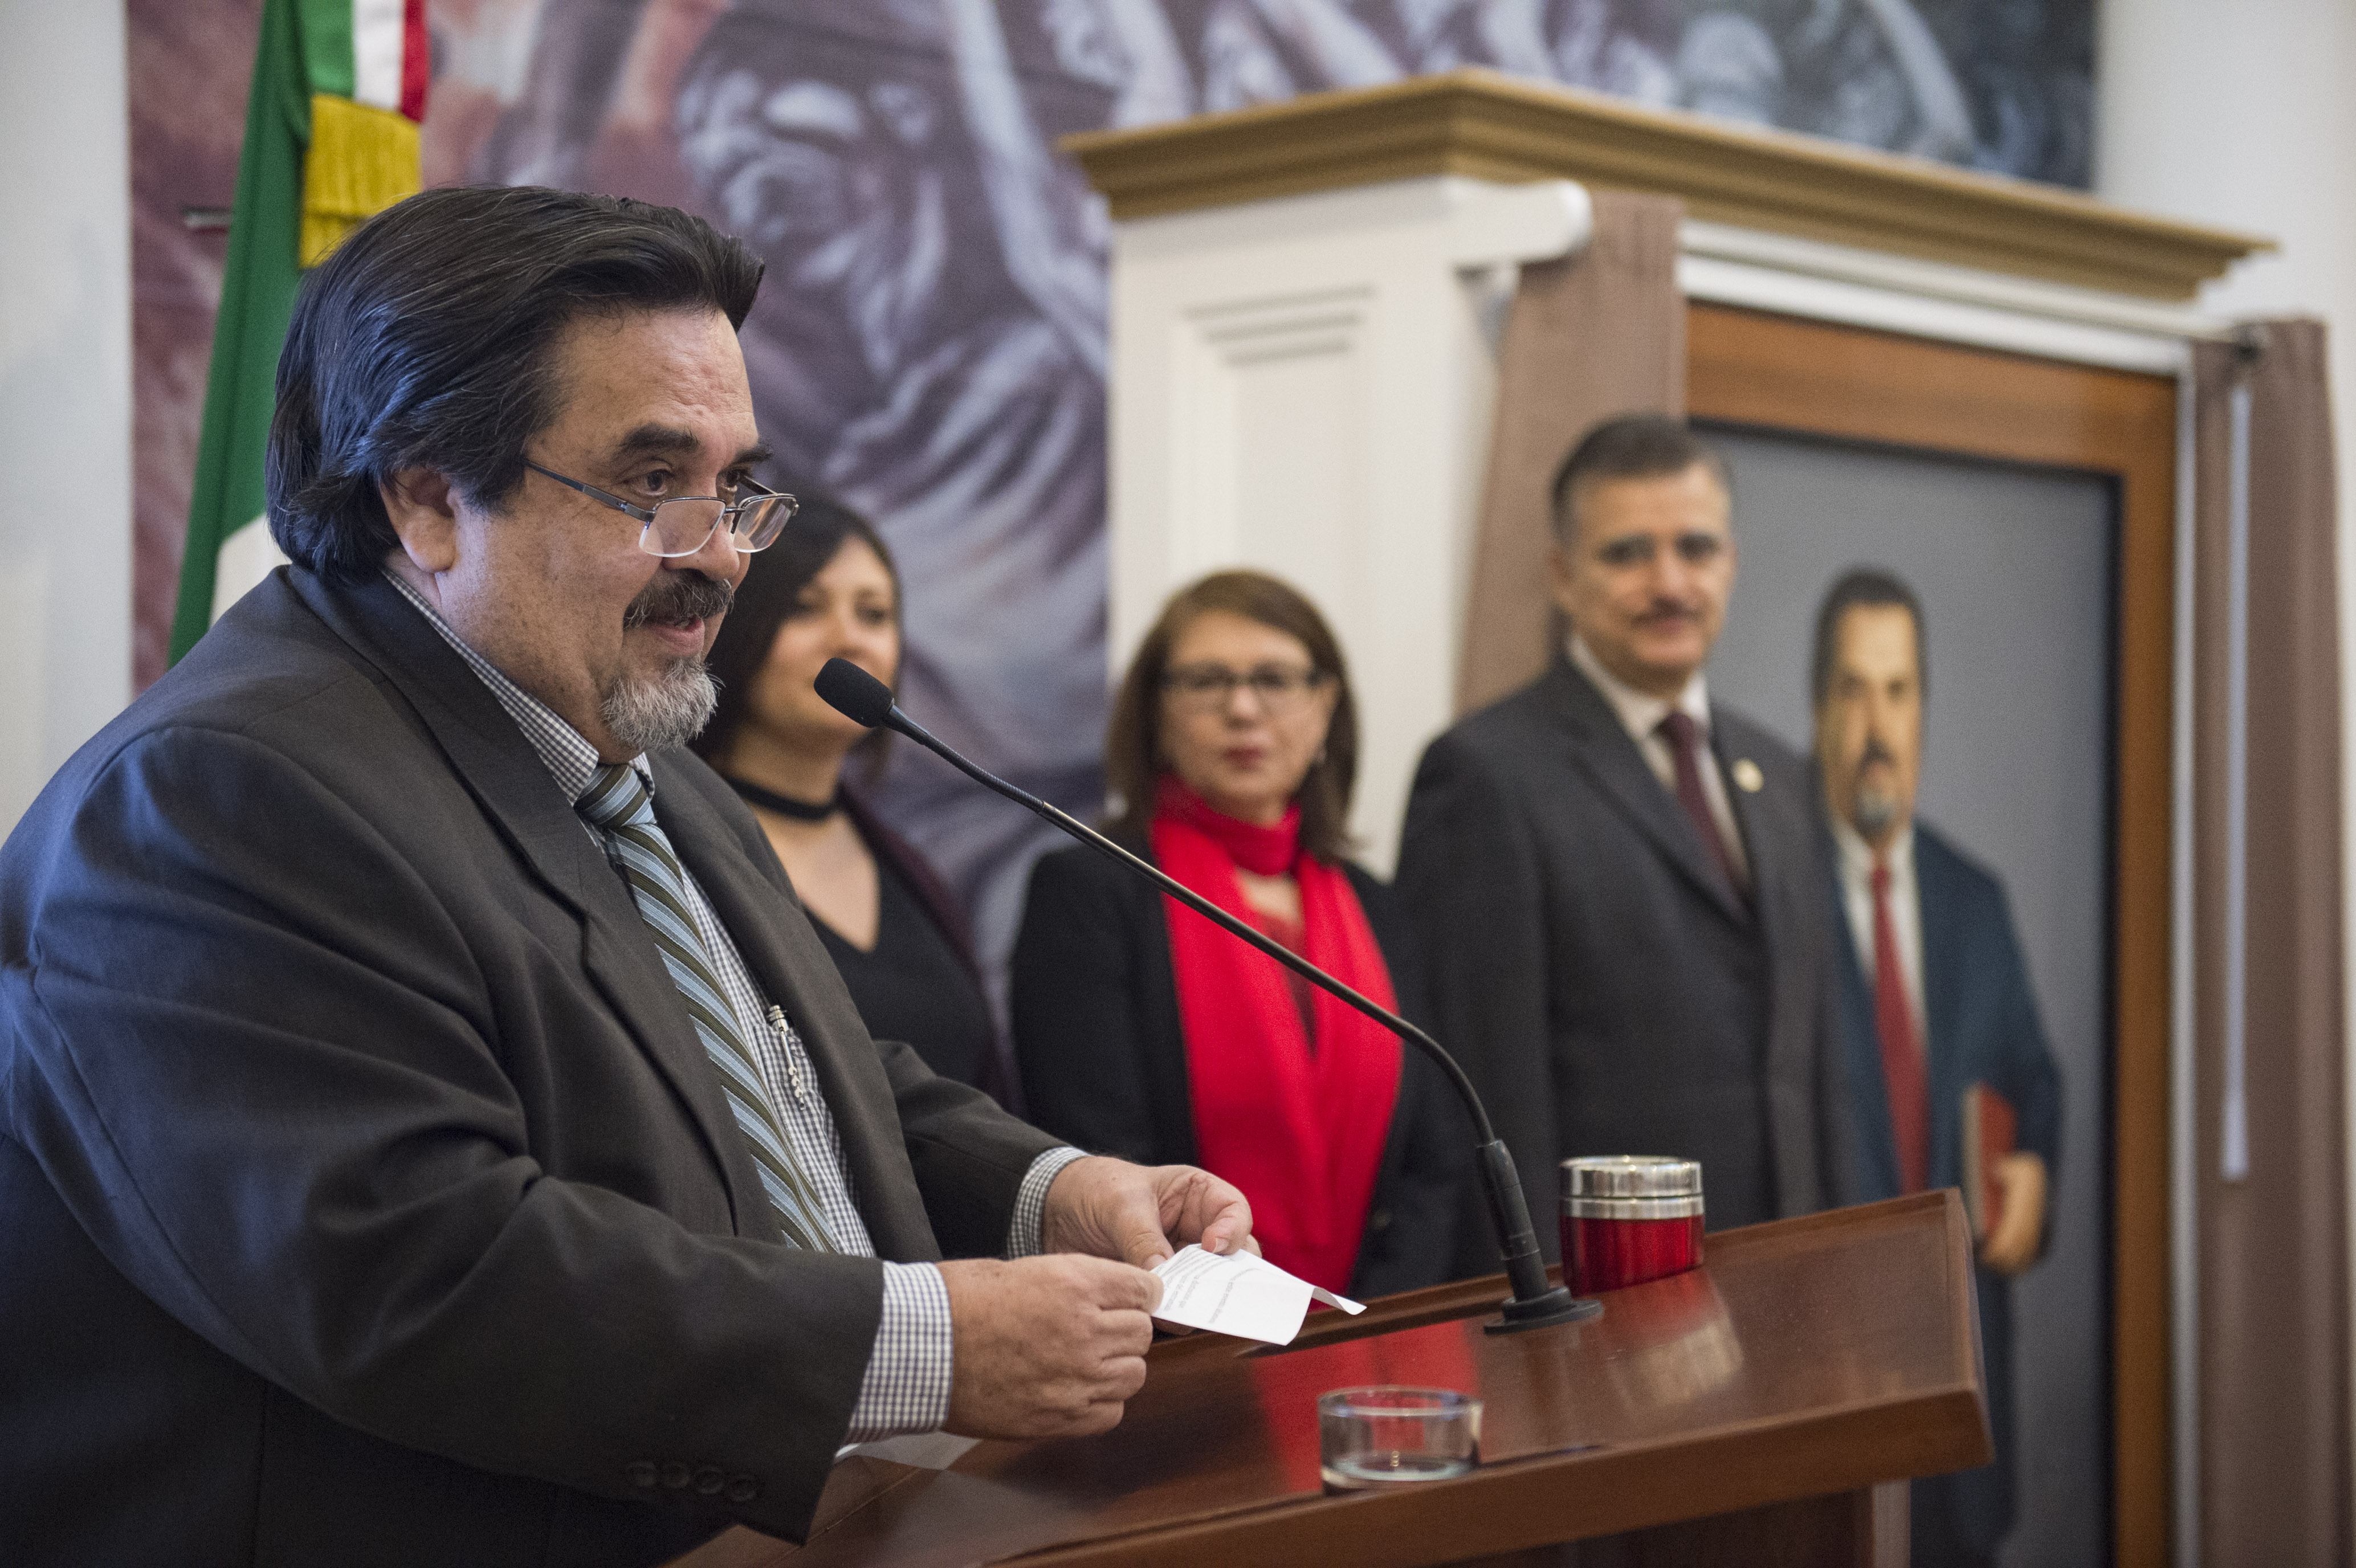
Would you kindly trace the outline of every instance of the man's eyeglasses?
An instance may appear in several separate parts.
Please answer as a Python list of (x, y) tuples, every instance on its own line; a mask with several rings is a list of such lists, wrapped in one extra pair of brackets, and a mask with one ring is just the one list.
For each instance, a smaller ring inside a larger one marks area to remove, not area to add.
[(643, 523), (637, 547), (647, 554), (666, 559), (690, 556), (699, 552), (721, 527), (730, 528), (737, 549), (755, 553), (775, 542), (798, 508), (798, 499), (790, 494), (772, 492), (746, 479), (739, 484), (753, 494), (731, 505), (715, 496), (669, 498), (647, 507), (555, 472), (528, 459), (525, 466)]
[(1294, 667), (1263, 665), (1243, 673), (1215, 664), (1176, 667), (1164, 673), (1161, 685), (1177, 706), (1191, 711), (1214, 712), (1226, 709), (1237, 687), (1249, 688), (1269, 717), (1285, 718), (1301, 712), (1327, 677), (1323, 672)]
[[(1644, 533), (1609, 539), (1596, 548), (1596, 559), (1610, 570), (1651, 565), (1658, 552), (1653, 537)], [(1700, 567), (1715, 561), (1724, 555), (1728, 540), (1718, 534), (1698, 530), (1679, 533), (1669, 542), (1669, 548), (1687, 566)]]

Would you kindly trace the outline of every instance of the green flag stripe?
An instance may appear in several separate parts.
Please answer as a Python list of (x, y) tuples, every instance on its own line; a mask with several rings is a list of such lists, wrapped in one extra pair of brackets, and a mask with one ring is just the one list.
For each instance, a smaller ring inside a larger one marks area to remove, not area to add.
[(352, 0), (300, 0), (300, 26), (304, 61), (312, 91), (349, 98), (355, 95), (357, 84)]
[(273, 408), (275, 369), (296, 293), (302, 150), (308, 138), (310, 86), (303, 65), (296, 0), (264, 0), (214, 338), (170, 650), (177, 662), (209, 625), (218, 553), (224, 539), (263, 512), (265, 443)]

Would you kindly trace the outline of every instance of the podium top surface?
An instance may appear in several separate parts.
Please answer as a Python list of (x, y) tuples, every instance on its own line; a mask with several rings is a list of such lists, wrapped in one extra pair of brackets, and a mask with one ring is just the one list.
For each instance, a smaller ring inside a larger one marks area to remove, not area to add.
[[(978, 1445), (942, 1472), (855, 1457), (836, 1467), (809, 1544), (800, 1551), (748, 1531), (731, 1531), (680, 1562), (683, 1568), (881, 1564), (937, 1568), (1021, 1559), (1027, 1565), (1274, 1560), (1420, 1564), (1645, 1527), (1983, 1464), (1989, 1455), (1965, 1222), (1956, 1196), (1944, 1191), (1712, 1235), (1704, 1268), (1604, 1296), (1605, 1314), (1590, 1322), (1494, 1338), (1482, 1332), (1502, 1281), (1474, 1281), (1391, 1297), (1355, 1319), (1319, 1312), (1293, 1346), (1273, 1349), (1206, 1335), (1157, 1345), (1146, 1385), (1115, 1432), (1090, 1439)], [(1315, 1398), (1324, 1391), (1372, 1382), (1462, 1389), (1484, 1400), (1481, 1466), (1465, 1477), (1385, 1495), (1326, 1498), (1321, 1493)]]

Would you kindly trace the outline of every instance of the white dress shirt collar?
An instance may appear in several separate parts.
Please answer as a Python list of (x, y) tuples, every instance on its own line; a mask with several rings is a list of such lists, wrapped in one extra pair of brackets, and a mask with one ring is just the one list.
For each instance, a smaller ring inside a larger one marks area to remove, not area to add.
[[(603, 762), (594, 745), (552, 709), (528, 692), (459, 636), (434, 605), (412, 585), (389, 568), (384, 568), (381, 574), (464, 660), (520, 730), (569, 802), (576, 805), (589, 790)], [(650, 795), (654, 789), (651, 768), (643, 752), (630, 761)]]
[[(1892, 929), (1917, 1038), (1926, 1053), (1931, 1044), (1924, 1000), (1921, 910), (1914, 850), (1915, 839), (1911, 819), (1900, 827), (1882, 859), (1890, 873), (1888, 894)], [(1872, 874), (1877, 859), (1872, 848), (1848, 822), (1827, 814), (1836, 845), (1842, 894), (1859, 970), (1870, 991), (1877, 980)]]
[(1571, 634), (1568, 656), (1605, 699), (1630, 735), (1641, 744), (1655, 734), (1661, 722), (1673, 709), (1686, 712), (1695, 722), (1698, 733), (1706, 739), (1710, 733), (1709, 705), (1705, 674), (1697, 669), (1674, 701), (1664, 700), (1635, 689), (1612, 674), (1580, 635)]
[[(1844, 879), (1854, 878), (1870, 890), (1870, 877), (1876, 858), (1874, 850), (1850, 823), (1828, 813), (1832, 832), (1839, 852)], [(1893, 892), (1902, 886), (1911, 895), (1914, 881), (1914, 836), (1911, 819), (1900, 827), (1884, 859), (1890, 869)]]
[(1635, 745), (1648, 769), (1673, 797), (1676, 793), (1676, 761), (1672, 747), (1659, 727), (1671, 711), (1684, 711), (1695, 723), (1699, 751), (1698, 770), (1705, 797), (1738, 881), (1747, 885), (1751, 876), (1748, 852), (1723, 773), (1714, 753), (1708, 697), (1705, 676), (1697, 670), (1673, 703), (1642, 693), (1610, 674), (1581, 637), (1571, 635), (1568, 656), (1605, 699)]

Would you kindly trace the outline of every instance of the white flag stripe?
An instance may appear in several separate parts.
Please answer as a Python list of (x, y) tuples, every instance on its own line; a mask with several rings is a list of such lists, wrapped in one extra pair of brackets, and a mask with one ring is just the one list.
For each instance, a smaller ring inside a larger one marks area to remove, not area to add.
[(352, 0), (352, 27), (355, 71), (355, 101), (384, 110), (400, 110), (406, 31), (404, 0)]
[(222, 541), (217, 551), (213, 592), (208, 624), (218, 620), (224, 612), (278, 567), (288, 563), (288, 558), (278, 549), (268, 529), (266, 516), (262, 516), (237, 529)]

